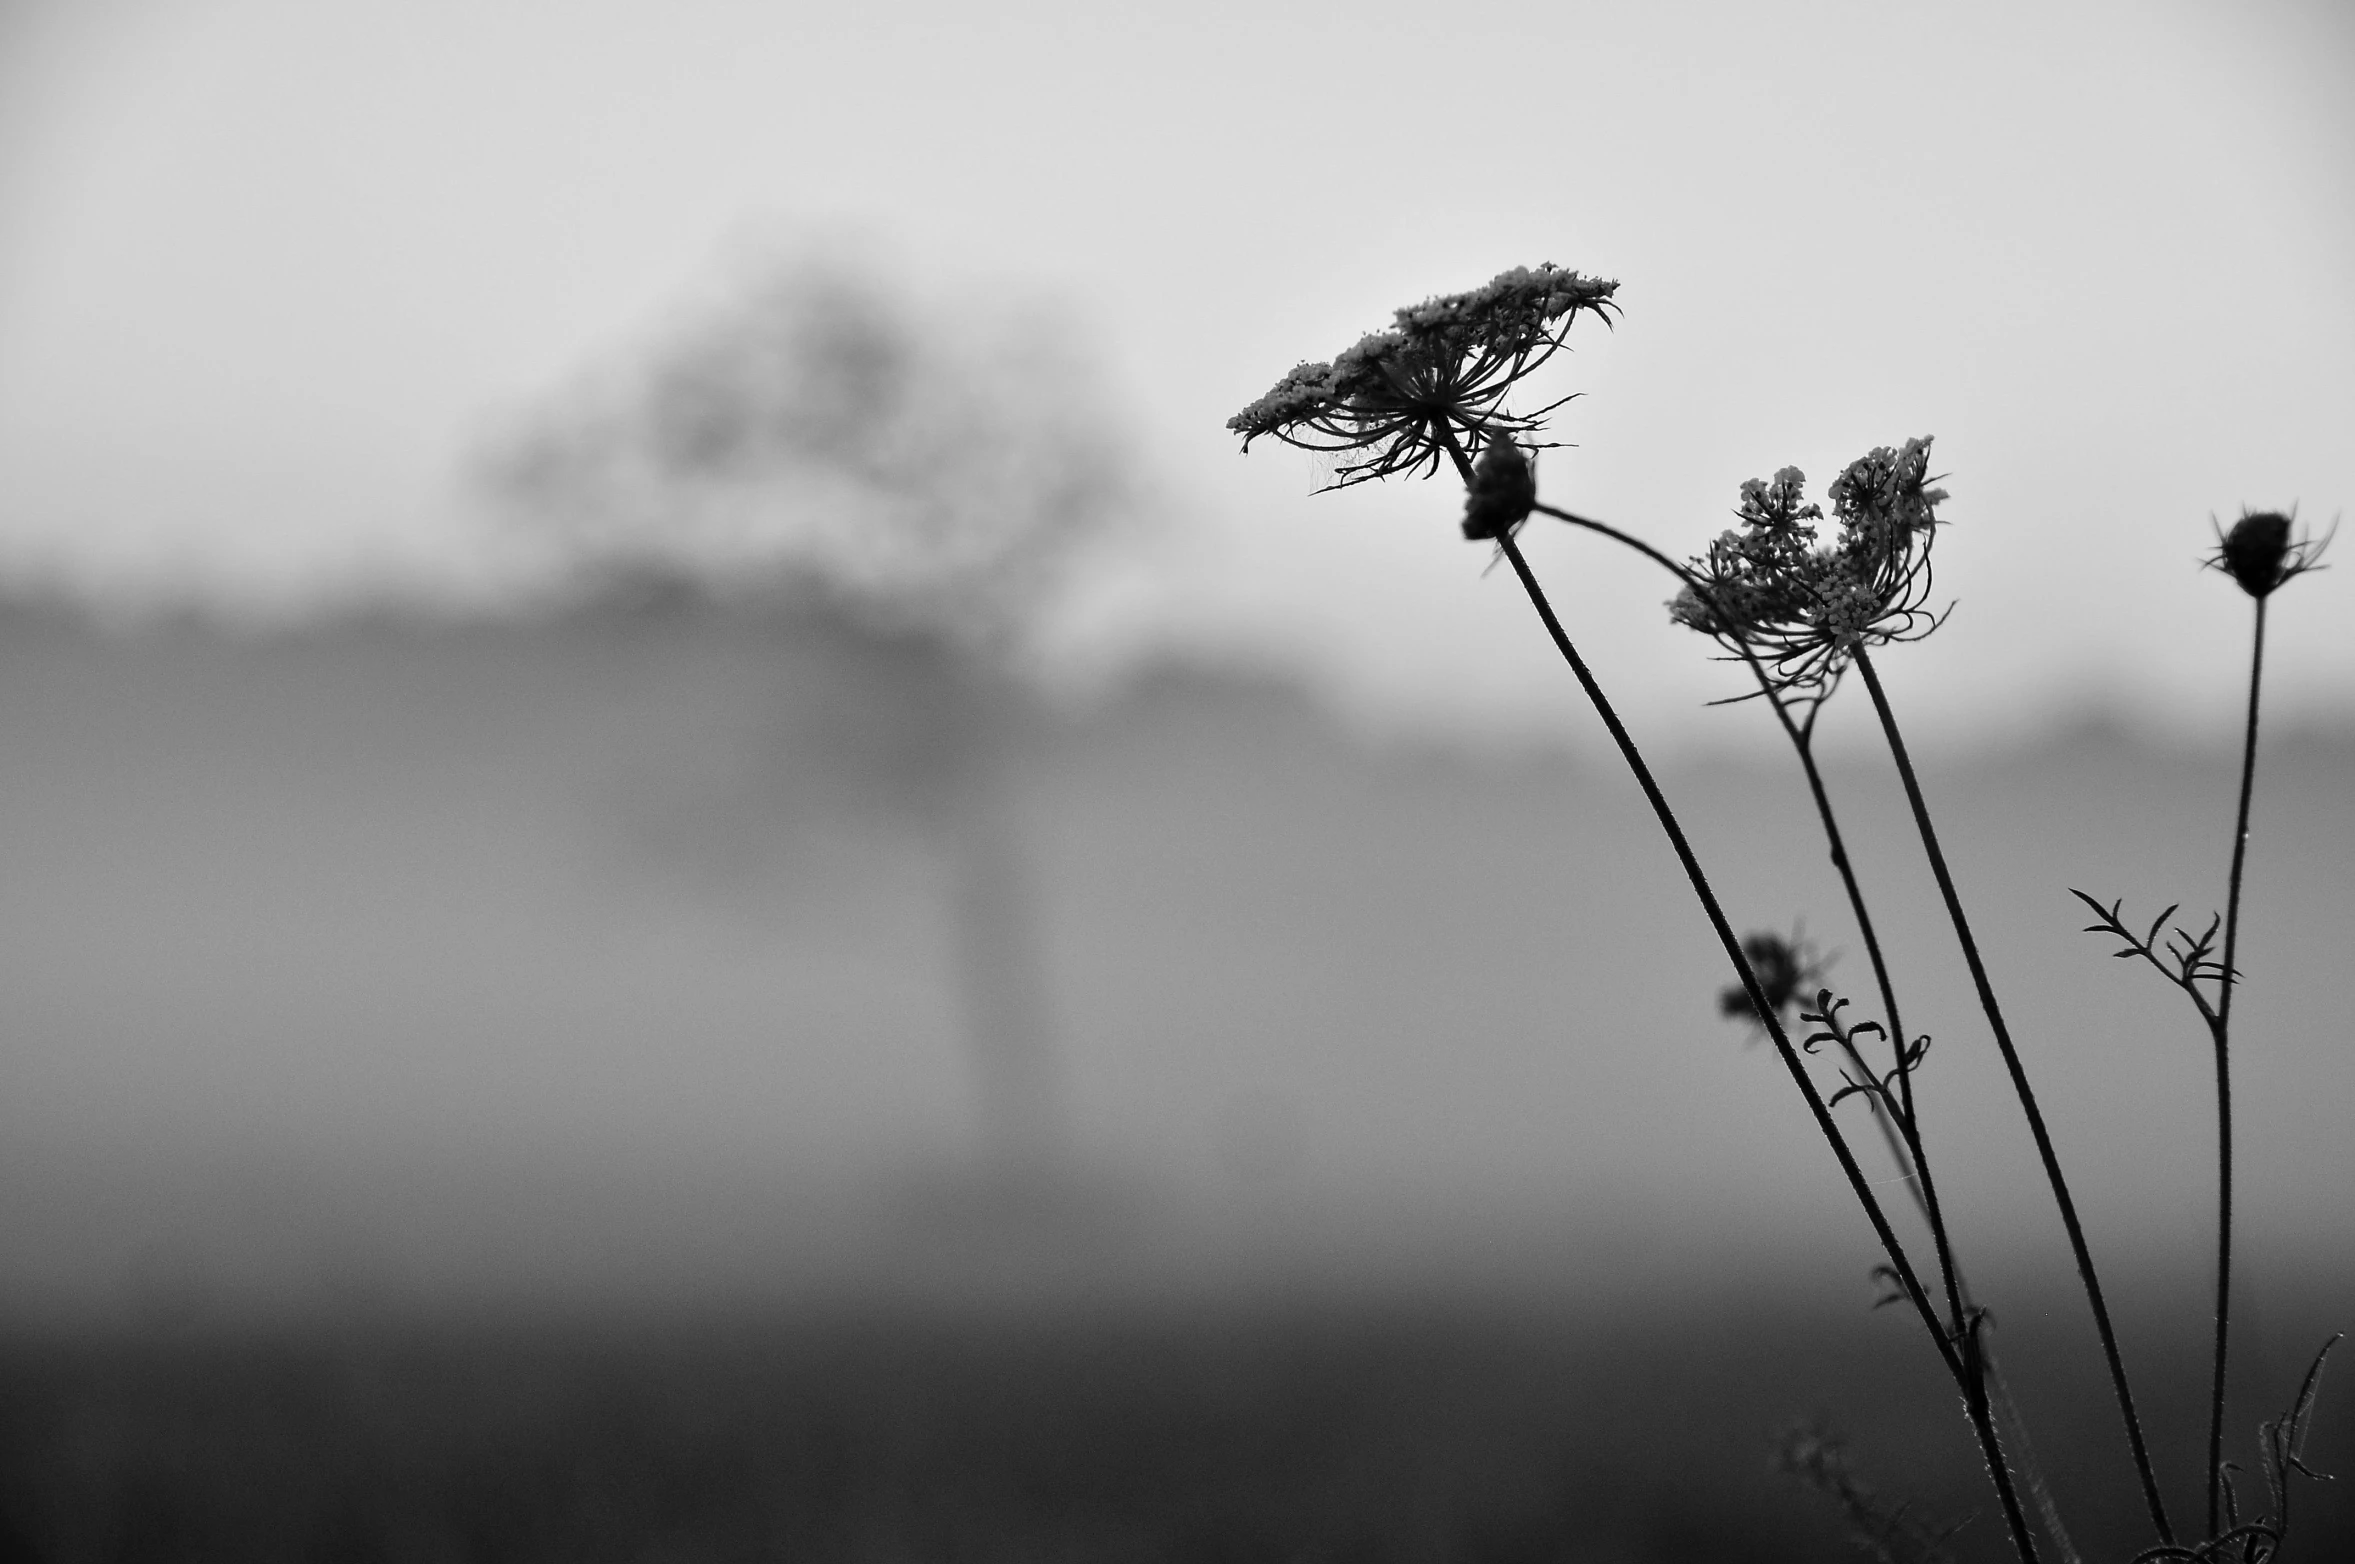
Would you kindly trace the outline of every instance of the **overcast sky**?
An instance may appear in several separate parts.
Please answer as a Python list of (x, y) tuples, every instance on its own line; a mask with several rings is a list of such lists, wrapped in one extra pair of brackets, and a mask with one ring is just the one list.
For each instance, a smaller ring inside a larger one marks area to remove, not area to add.
[[(1282, 448), (1239, 458), (1222, 422), (1296, 360), (1329, 357), (1399, 305), (1543, 259), (1622, 280), (1625, 318), (1552, 372), (1571, 403), (1540, 477), (1549, 496), (1689, 551), (1721, 527), (1740, 480), (1796, 462), (1820, 485), (1865, 448), (1928, 432), (1954, 497), (1938, 577), (1962, 610), (1890, 676), (1951, 737), (2107, 700), (2195, 731), (2226, 722), (2243, 669), (2246, 603), (2194, 565), (2214, 515), (2292, 503), (2323, 526), (2355, 497), (2355, 14), (2342, 4), (1592, 5), (842, 5), (574, 0), (570, 3), (0, 2), (0, 563), (131, 593), (202, 590), (283, 607), (379, 578), (479, 579), (492, 529), (468, 461), (519, 410), (661, 330), (762, 255), (822, 242), (861, 256), (932, 310), (1012, 297), (1064, 311), (1101, 358), (1167, 535), (1084, 619), (1090, 658), (1158, 640), (1271, 651), (1319, 671), (1377, 717), (1497, 721), (1530, 732), (1579, 718), (1511, 581), (1456, 537), (1444, 486), (1310, 496), (1312, 468)], [(1696, 708), (1725, 678), (1660, 621), (1658, 573), (1551, 534), (1531, 549), (1604, 669), (1662, 731), (1752, 720)], [(2283, 710), (2355, 715), (2355, 569), (2301, 582), (2274, 617)]]

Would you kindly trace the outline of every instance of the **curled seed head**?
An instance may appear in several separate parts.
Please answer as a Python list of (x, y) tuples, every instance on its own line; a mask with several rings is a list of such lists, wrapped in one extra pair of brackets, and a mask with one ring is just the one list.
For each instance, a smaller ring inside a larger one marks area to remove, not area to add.
[(2211, 564), (2232, 577), (2241, 588), (2253, 598), (2264, 598), (2308, 565), (2300, 546), (2292, 543), (2290, 517), (2269, 511), (2244, 514), (2224, 535)]
[(1725, 531), (1686, 571), (1687, 587), (1669, 606), (1672, 619), (1716, 638), (1733, 656), (1756, 658), (1778, 689), (1812, 699), (1829, 691), (1858, 647), (1922, 639), (1944, 618), (1927, 607), (1932, 588), (1929, 551), (1942, 524), (1935, 508), (1948, 498), (1926, 471), (1931, 441), (1927, 436), (1872, 451), (1847, 467), (1828, 492), (1837, 533), (1828, 542), (1818, 539), (1824, 508), (1804, 499), (1804, 473), (1789, 467), (1742, 485), (1737, 528)]

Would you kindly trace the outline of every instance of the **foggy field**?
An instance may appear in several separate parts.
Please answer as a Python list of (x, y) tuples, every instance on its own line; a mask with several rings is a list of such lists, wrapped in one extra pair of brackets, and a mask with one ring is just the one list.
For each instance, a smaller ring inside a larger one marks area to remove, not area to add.
[[(496, 624), (372, 619), (268, 636), (179, 623), (111, 635), (37, 605), (0, 616), (0, 862), (12, 1082), (1, 1109), (8, 1331), (0, 1357), (0, 1508), (44, 1559), (1820, 1560), (1846, 1552), (1831, 1504), (1772, 1470), (1777, 1432), (1815, 1417), (1852, 1440), (1858, 1476), (1960, 1533), (1961, 1558), (2000, 1555), (1962, 1422), (1910, 1322), (1870, 1306), (1870, 1245), (1764, 1051), (1714, 1014), (1719, 974), (1623, 779), (1560, 750), (1461, 751), (1360, 737), (1281, 684), (1169, 670), (1089, 711), (1021, 715), (1003, 750), (1054, 1045), (1037, 1120), (992, 1123), (948, 956), (920, 656), (803, 604), (655, 596)], [(2011, 751), (1933, 755), (1929, 767), (2081, 1190), (2170, 1484), (2197, 1468), (2206, 1202), (2198, 1039), (2076, 930), (2067, 883), (2155, 902), (2213, 880), (2227, 761), (2090, 724)], [(2253, 878), (2244, 1311), (2231, 1424), (2241, 1460), (2324, 1334), (2354, 1322), (2346, 1024), (2334, 990), (2354, 888), (2345, 739), (2290, 730), (2270, 748)], [(1942, 1041), (1922, 1079), (1997, 1346), (2088, 1559), (2123, 1559), (2142, 1539), (2080, 1298), (1936, 926), (1893, 898), (1887, 933)], [(1790, 780), (1736, 750), (1684, 759), (1667, 778), (1745, 920), (1842, 935)], [(1834, 767), (1869, 874), (1911, 883), (1887, 777), (1855, 758)], [(2297, 1557), (2333, 1559), (2355, 1538), (2348, 1488), (2311, 1489)], [(2326, 1381), (2313, 1464), (2355, 1470), (2355, 1401)]]
[(2355, 1326), (2355, 536), (2336, 538), (2355, 487), (2355, 4), (2038, 4), (1118, 5), (0, 0), (0, 1564), (802, 1564), (1829, 1564), (2263, 1564), (2355, 1561), (2355, 1342), (2307, 1402), (2317, 1347)]
[[(652, 597), (511, 622), (361, 620), (266, 636), (179, 622), (121, 635), (30, 605), (0, 616), (0, 985), (11, 1027), (0, 1116), (0, 1280), (23, 1318), (286, 1315), (500, 1297), (687, 1298), (804, 1278), (803, 1290), (928, 1265), (908, 1220), (994, 1160), (1041, 1163), (1118, 1226), (1202, 1256), (1281, 1252), (1302, 1240), (1361, 1257), (1547, 1229), (1642, 1285), (1723, 1249), (1862, 1272), (1870, 1242), (1769, 1053), (1715, 1013), (1722, 967), (1627, 779), (1562, 750), (1473, 752), (1360, 738), (1282, 684), (1175, 669), (1084, 713), (1001, 718), (1003, 829), (1017, 870), (987, 924), (1027, 929), (1035, 1050), (1015, 1073), (1035, 1116), (993, 1116), (992, 1060), (961, 984), (936, 729), (937, 671), (906, 644), (789, 603)], [(2188, 1265), (2180, 1213), (2210, 1201), (2203, 1047), (2164, 993), (2109, 959), (2065, 891), (2080, 884), (2146, 909), (2216, 896), (2232, 780), (2227, 757), (2090, 726), (2005, 752), (1931, 755), (1928, 779), (2103, 1254)], [(2269, 739), (2252, 864), (2245, 1064), (2247, 1255), (2262, 1268), (2355, 1255), (2355, 1053), (2335, 983), (2355, 905), (2355, 763), (2343, 736), (2287, 730)], [(1964, 1242), (2030, 1277), (2068, 1262), (1885, 769), (1857, 758), (1832, 773), (1897, 966), (1938, 1045), (1924, 1076)], [(1849, 989), (1867, 980), (1789, 769), (1738, 749), (1674, 766), (1667, 779), (1744, 928), (1808, 924)]]
[[(1807, 1419), (1849, 1436), (1856, 1476), (1939, 1526), (1961, 1521), (1959, 1559), (1998, 1558), (2004, 1541), (1973, 1474), (1966, 1429), (1903, 1320), (1859, 1306), (1801, 1310), (1792, 1294), (1725, 1290), (1631, 1314), (1597, 1314), (1536, 1295), (1282, 1292), (1212, 1306), (960, 1311), (877, 1304), (756, 1316), (11, 1340), (0, 1352), (0, 1469), (9, 1521), (57, 1564), (94, 1560), (922, 1560), (1791, 1561), (1848, 1557), (1844, 1526), (1829, 1502), (1773, 1469), (1777, 1434)], [(2120, 1559), (2138, 1543), (2132, 1494), (2099, 1380), (2015, 1356), (2042, 1453), (2089, 1558)], [(2339, 1559), (2355, 1541), (2355, 1504), (2344, 1487), (2313, 1487), (2298, 1557)], [(2189, 1327), (2171, 1345), (2185, 1371), (2153, 1404), (2162, 1426), (2195, 1426), (2199, 1333)], [(2332, 1398), (2310, 1449), (2320, 1471), (2355, 1470), (2355, 1402)], [(2197, 1441), (2161, 1446), (2162, 1471), (2189, 1474)]]

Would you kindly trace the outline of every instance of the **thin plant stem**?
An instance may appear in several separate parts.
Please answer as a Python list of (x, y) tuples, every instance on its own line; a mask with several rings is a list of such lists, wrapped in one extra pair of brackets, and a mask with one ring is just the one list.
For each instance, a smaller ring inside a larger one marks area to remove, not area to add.
[[(1752, 654), (1744, 655), (1780, 717), (1805, 772), (1829, 849), (1863, 938), (1897, 1051), (1901, 1115), (1887, 1114), (1875, 1096), (1870, 1098), (1900, 1169), (1913, 1175), (1915, 1201), (1932, 1236), (1956, 1332), (1962, 1332), (1970, 1311), (1968, 1283), (1952, 1247), (1919, 1123), (1910, 1068), (1903, 1060), (1904, 1039), (1893, 982), (1812, 746), (1814, 710), (1803, 726), (1791, 724), (1783, 701)], [(1979, 1383), (1964, 1390), (1985, 1394), (2046, 1531), (2064, 1560), (2074, 1563), (2078, 1556), (2043, 1474), (2024, 1420), (1992, 1353), (1975, 1330), (1968, 1332), (1966, 1365)], [(1896, 1144), (1892, 1118), (1902, 1127), (1903, 1144)]]
[[(1900, 1169), (1911, 1173), (1916, 1203), (1932, 1236), (1956, 1332), (1962, 1332), (1970, 1310), (1968, 1283), (1953, 1251), (1916, 1110), (1911, 1067), (1904, 1063), (1904, 1039), (1893, 982), (1812, 746), (1814, 711), (1804, 726), (1791, 724), (1783, 701), (1752, 654), (1744, 655), (1780, 716), (1806, 775), (1830, 852), (1864, 942), (1897, 1052), (1901, 1115), (1890, 1115), (1871, 1097), (1886, 1134), (1894, 1134), (1889, 1121), (1896, 1117), (1902, 1129), (1904, 1147), (1891, 1146)], [(1977, 1391), (1987, 1396), (2049, 1536), (2066, 1561), (2078, 1557), (2044, 1479), (2022, 1416), (1991, 1353), (1975, 1330), (1967, 1332), (1967, 1366), (1978, 1379)]]
[(1895, 716), (1867, 649), (1860, 643), (1854, 647), (1854, 660), (1870, 693), (1932, 869), (1981, 1004), (2023, 1110), (2066, 1231), (2093, 1316), (2148, 1509), (2163, 1544), (2173, 1545), (2174, 1541), (2094, 1261), (2040, 1107), (2005, 1022), (1970, 923), (1963, 908)]
[[(1896, 1118), (1907, 1156), (1899, 1161), (1913, 1174), (1917, 1202), (1934, 1241), (1954, 1330), (1962, 1330), (1966, 1312), (1961, 1280), (1919, 1124), (1910, 1065), (1905, 1062), (1906, 1035), (1901, 1024), (1893, 982), (1812, 746), (1814, 712), (1804, 727), (1793, 724), (1780, 694), (1768, 687), (1768, 694), (1797, 753), (1827, 840), (1830, 859), (1839, 875), (1873, 969), (1896, 1055), (1900, 1102)], [(1752, 661), (1764, 687), (1766, 676)]]
[[(1828, 848), (1865, 947), (1898, 1058), (1902, 1121), (1873, 1093), (1865, 1098), (1933, 1240), (1946, 1294), (1952, 1333), (1962, 1334), (1970, 1291), (1953, 1249), (1919, 1124), (1911, 1070), (1902, 1064), (1905, 1038), (1891, 972), (1812, 745), (1814, 722), (1822, 707), (1819, 698), (1803, 723), (1793, 719), (1787, 702), (1757, 656), (1737, 639), (1735, 644), (1801, 764)], [(2065, 1560), (2078, 1557), (2041, 1473), (2024, 1421), (1993, 1356), (1974, 1331), (1975, 1363), (2005, 1439), (2035, 1500), (2040, 1519)], [(1599, 520), (1539, 501), (1534, 511), (1613, 540), (1655, 562), (1685, 584), (1706, 594), (1707, 586), (1686, 567), (1645, 540)], [(1844, 1035), (1839, 1041), (1854, 1056), (1853, 1047)]]
[(2023, 1564), (2036, 1564), (2038, 1555), (1990, 1417), (1986, 1399), (1960, 1355), (1974, 1349), (1949, 1340), (1920, 1281), (1847, 1144), (1772, 1008), (1675, 814), (1627, 730), (1567, 634), (1508, 529), (1497, 540), (1554, 643), (1602, 721), (1651, 806), (1751, 1002), (1866, 1213), (1904, 1291), (1931, 1334), (1949, 1370), (1965, 1388), (1967, 1408)]
[(2219, 998), (2210, 1025), (2214, 1047), (2217, 1086), (2219, 1191), (2215, 1325), (2207, 1470), (2207, 1535), (2218, 1534), (2223, 1480), (2222, 1447), (2228, 1361), (2233, 1209), (2233, 1127), (2229, 1051), (2229, 1030), (2236, 985), (2237, 942), (2256, 760), (2268, 597), (2257, 596), (2255, 606), (2250, 682), (2240, 783), (2226, 908)]
[[(1965, 1316), (1963, 1290), (1914, 1107), (1911, 1070), (1902, 1063), (1906, 1038), (1887, 961), (1852, 863), (1826, 786), (1812, 748), (1813, 727), (1820, 700), (1803, 724), (1792, 717), (1789, 703), (1755, 654), (1736, 640), (1741, 655), (1800, 762), (1827, 841), (1830, 859), (1839, 875), (1869, 958), (1898, 1062), (1902, 1114), (1893, 1116), (1877, 1094), (1866, 1094), (1867, 1101), (1933, 1239), (1949, 1312), (1949, 1331), (1961, 1333)], [(1652, 560), (1687, 585), (1705, 594), (1708, 588), (1693, 572), (1650, 543), (1606, 523), (1541, 502), (1533, 510), (1616, 541)]]

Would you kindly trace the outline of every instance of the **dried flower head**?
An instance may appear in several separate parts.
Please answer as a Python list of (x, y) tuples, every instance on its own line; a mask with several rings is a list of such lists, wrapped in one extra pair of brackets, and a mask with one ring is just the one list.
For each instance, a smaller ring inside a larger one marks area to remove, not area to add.
[[(1741, 949), (1771, 1009), (1780, 1017), (1813, 993), (1830, 964), (1804, 936), (1796, 930), (1788, 937), (1772, 932), (1754, 932), (1743, 939)], [(1764, 1023), (1743, 984), (1726, 985), (1719, 993), (1719, 1013), (1730, 1019), (1746, 1018), (1763, 1027)]]
[(1921, 639), (1941, 621), (1925, 607), (1931, 591), (1930, 550), (1939, 521), (1934, 508), (1948, 497), (1926, 474), (1931, 439), (1923, 436), (1895, 449), (1880, 447), (1849, 465), (1827, 493), (1838, 532), (1828, 545), (1817, 542), (1823, 508), (1804, 499), (1804, 474), (1794, 467), (1744, 484), (1736, 513), (1740, 526), (1725, 532), (1690, 566), (1691, 581), (1669, 605), (1672, 619), (1714, 637), (1736, 657), (1748, 653), (1770, 667), (1780, 689), (1823, 693), (1859, 645)]
[(2317, 562), (2334, 535), (2327, 533), (2319, 540), (2307, 534), (2292, 537), (2293, 516), (2275, 512), (2245, 512), (2229, 531), (2218, 530), (2218, 550), (2203, 563), (2231, 576), (2250, 597), (2262, 599), (2298, 575), (2323, 567)]
[(1517, 416), (1501, 406), (1510, 389), (1559, 350), (1581, 310), (1610, 321), (1616, 284), (1549, 265), (1505, 271), (1477, 290), (1440, 296), (1395, 312), (1393, 328), (1366, 336), (1330, 363), (1303, 363), (1285, 375), (1270, 391), (1227, 422), (1245, 446), (1263, 436), (1336, 457), (1334, 487), (1402, 473), (1436, 471), (1444, 455), (1485, 446), (1498, 433), (1534, 449), (1546, 415), (1572, 398)]

